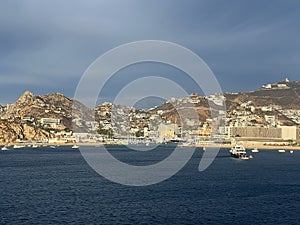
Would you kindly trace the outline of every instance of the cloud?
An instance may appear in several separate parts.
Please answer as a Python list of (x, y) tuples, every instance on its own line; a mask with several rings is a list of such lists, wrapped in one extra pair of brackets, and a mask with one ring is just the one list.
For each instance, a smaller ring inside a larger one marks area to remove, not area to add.
[(186, 46), (203, 58), (216, 74), (224, 90), (251, 90), (268, 80), (282, 79), (283, 74), (288, 74), (292, 80), (298, 79), (299, 69), (297, 62), (299, 61), (300, 47), (298, 39), (300, 32), (298, 24), (300, 17), (300, 2), (294, 1), (241, 1), (237, 0), (229, 1), (197, 1), (158, 0), (150, 1), (98, 1), (94, 0), (82, 1), (45, 1), (29, 0), (25, 2), (12, 0), (0, 2), (0, 71), (1, 87), (8, 86), (0, 91), (3, 100), (15, 101), (15, 96), (28, 87), (33, 88), (38, 92), (42, 91), (60, 91), (69, 96), (73, 96), (76, 84), (87, 67), (98, 57), (110, 49), (124, 43), (146, 39), (154, 39), (170, 41)]

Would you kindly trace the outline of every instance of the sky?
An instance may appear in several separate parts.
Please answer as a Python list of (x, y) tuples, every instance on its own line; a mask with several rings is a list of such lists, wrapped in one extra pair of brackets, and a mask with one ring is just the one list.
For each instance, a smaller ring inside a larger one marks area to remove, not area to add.
[[(106, 52), (120, 45), (141, 40), (161, 40), (176, 43), (189, 49), (202, 58), (214, 73), (223, 91), (228, 92), (248, 91), (256, 89), (265, 84), (279, 81), (287, 77), (291, 80), (300, 80), (300, 46), (299, 42), (300, 30), (300, 1), (294, 0), (274, 0), (270, 1), (254, 0), (209, 0), (205, 1), (197, 0), (150, 0), (128, 0), (120, 1), (106, 0), (69, 1), (47, 0), (42, 1), (34, 0), (9, 0), (0, 2), (0, 104), (13, 103), (25, 90), (29, 90), (38, 95), (59, 92), (71, 98), (73, 97), (79, 81), (90, 64)], [(126, 68), (118, 73), (126, 74), (121, 76), (115, 76), (99, 98), (104, 99), (113, 98), (120, 89), (129, 81), (125, 75), (132, 74), (131, 80), (136, 79), (142, 74), (157, 75), (164, 74), (167, 79), (177, 73), (176, 83), (185, 84), (185, 89), (188, 93), (199, 92), (186, 76), (180, 75), (181, 71), (172, 68), (159, 65), (146, 63), (135, 68)]]

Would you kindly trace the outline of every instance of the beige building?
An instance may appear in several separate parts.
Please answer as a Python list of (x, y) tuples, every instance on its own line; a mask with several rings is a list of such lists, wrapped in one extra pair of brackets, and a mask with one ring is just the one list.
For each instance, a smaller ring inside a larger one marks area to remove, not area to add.
[(275, 139), (290, 140), (294, 140), (299, 139), (299, 135), (300, 133), (296, 126), (291, 126), (271, 127), (253, 127), (250, 126), (246, 127), (228, 127), (227, 130), (229, 131), (228, 133), (230, 137), (235, 137), (256, 138)]
[(177, 124), (163, 124), (163, 123), (158, 126), (158, 134), (159, 138), (164, 138), (162, 139), (169, 140), (175, 138), (177, 138), (178, 130), (179, 130)]
[(300, 140), (300, 128), (299, 126), (296, 130), (296, 136), (297, 140)]
[(60, 119), (50, 118), (41, 118), (41, 125), (45, 127), (48, 127), (56, 129), (59, 128), (63, 129), (64, 128), (59, 126), (61, 122), (61, 120)]
[(282, 131), (282, 139), (287, 140), (296, 140), (297, 138), (297, 127), (295, 126), (282, 126), (280, 127)]

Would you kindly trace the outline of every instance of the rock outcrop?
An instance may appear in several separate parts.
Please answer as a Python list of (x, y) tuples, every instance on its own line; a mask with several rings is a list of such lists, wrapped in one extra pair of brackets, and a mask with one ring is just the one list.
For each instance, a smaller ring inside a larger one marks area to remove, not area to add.
[(47, 140), (48, 138), (53, 136), (54, 135), (38, 127), (24, 123), (19, 120), (16, 121), (0, 120), (0, 142), (5, 143), (15, 142), (17, 139), (24, 140)]
[[(90, 119), (93, 111), (89, 109), (79, 102), (72, 100), (59, 93), (50, 94), (42, 96), (37, 96), (29, 91), (25, 91), (21, 97), (13, 104), (8, 105), (8, 107), (0, 112), (1, 119), (0, 120), (0, 142), (11, 142), (18, 139), (27, 140), (43, 140), (47, 139), (53, 135), (48, 128), (41, 125), (41, 118), (52, 118), (61, 120), (59, 126), (55, 129), (60, 130), (72, 130), (72, 119), (84, 115), (86, 119)], [(76, 113), (72, 114), (72, 109), (76, 106)]]

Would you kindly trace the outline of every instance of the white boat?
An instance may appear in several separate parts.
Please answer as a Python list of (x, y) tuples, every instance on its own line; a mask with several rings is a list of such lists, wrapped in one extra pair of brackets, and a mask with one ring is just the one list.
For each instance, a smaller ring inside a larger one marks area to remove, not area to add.
[(72, 149), (78, 149), (79, 147), (79, 146), (75, 144), (75, 145), (72, 146)]
[(256, 148), (255, 148), (251, 150), (251, 152), (256, 153), (258, 153), (260, 151)]
[(285, 153), (285, 150), (283, 149), (279, 149), (278, 152), (281, 153)]
[(37, 145), (32, 145), (32, 148), (37, 148), (39, 146)]
[(3, 151), (5, 151), (9, 150), (8, 146), (4, 146), (0, 149)]
[[(238, 143), (234, 145), (229, 151), (230, 152), (232, 157), (244, 160), (248, 160), (250, 158), (249, 155), (247, 155), (245, 147), (240, 143)], [(252, 156), (251, 157), (252, 159)]]
[(290, 150), (290, 153), (293, 154), (294, 153), (293, 150)]
[(250, 159), (250, 157), (246, 155), (242, 155), (238, 157), (235, 158), (238, 158), (242, 160), (246, 160)]
[(14, 145), (13, 148), (15, 149), (24, 148), (26, 146), (22, 145)]

